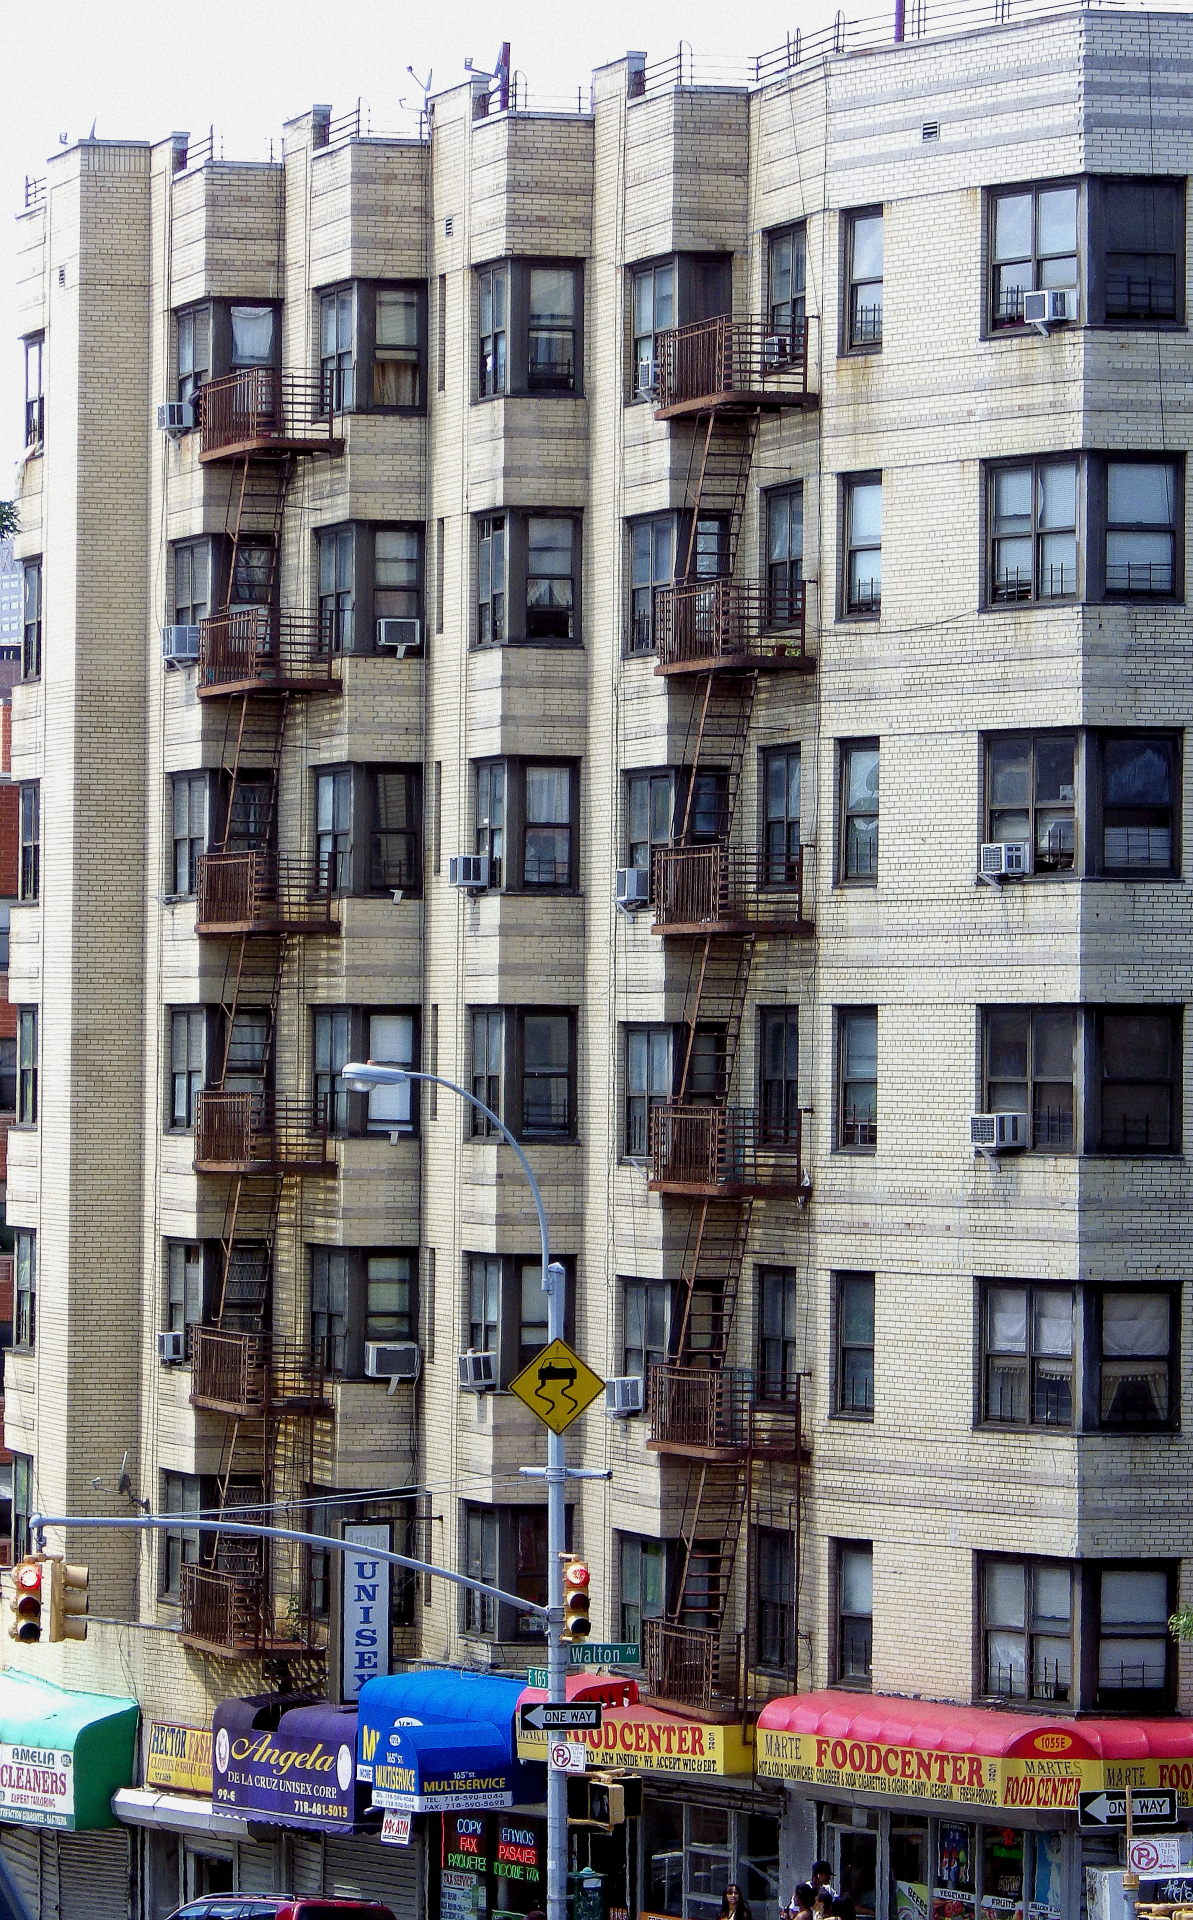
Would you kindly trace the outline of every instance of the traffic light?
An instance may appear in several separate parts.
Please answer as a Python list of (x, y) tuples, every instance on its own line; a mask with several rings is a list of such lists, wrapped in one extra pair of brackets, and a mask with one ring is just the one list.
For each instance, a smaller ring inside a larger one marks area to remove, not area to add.
[(564, 1555), (563, 1562), (564, 1618), (561, 1639), (566, 1642), (581, 1642), (589, 1637), (591, 1630), (589, 1581), (591, 1573), (586, 1562), (577, 1555)]
[(88, 1567), (71, 1565), (55, 1557), (45, 1564), (49, 1577), (49, 1642), (58, 1642), (66, 1640), (81, 1641), (87, 1639), (89, 1599), (89, 1571)]
[(46, 1563), (42, 1557), (30, 1554), (18, 1562), (12, 1570), (12, 1623), (9, 1629), (10, 1637), (22, 1643), (37, 1643), (43, 1638), (43, 1605), (48, 1597), (46, 1587)]
[(567, 1817), (569, 1826), (594, 1828), (609, 1832), (625, 1821), (627, 1811), (625, 1785), (600, 1775), (570, 1776), (567, 1783), (568, 1795)]

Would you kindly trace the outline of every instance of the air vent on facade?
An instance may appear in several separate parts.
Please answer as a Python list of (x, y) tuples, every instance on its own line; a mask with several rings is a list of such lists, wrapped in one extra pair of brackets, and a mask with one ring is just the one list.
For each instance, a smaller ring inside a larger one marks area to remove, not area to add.
[(921, 135), (924, 142), (938, 139), (940, 135), (940, 123), (936, 120), (931, 120), (922, 124)]

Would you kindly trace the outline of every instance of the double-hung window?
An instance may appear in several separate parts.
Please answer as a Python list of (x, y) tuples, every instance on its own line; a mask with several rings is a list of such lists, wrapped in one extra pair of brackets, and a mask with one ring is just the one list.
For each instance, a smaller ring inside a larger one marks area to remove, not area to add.
[(15, 1115), (17, 1104), (18, 1067), (17, 1062), (17, 1039), (15, 1034), (11, 1036), (0, 1036), (0, 1115), (9, 1116)]
[(779, 1402), (793, 1399), (799, 1393), (799, 1354), (798, 1275), (793, 1267), (762, 1266), (757, 1269), (757, 1347), (758, 1395), (762, 1401)]
[(656, 770), (627, 773), (625, 779), (626, 853), (628, 866), (642, 871), (650, 872), (654, 850), (669, 846), (672, 842), (675, 801), (675, 776), (673, 772)]
[(543, 265), (528, 268), (527, 384), (530, 392), (571, 392), (578, 386), (578, 270), (572, 265)]
[(765, 496), (766, 544), (765, 618), (768, 628), (778, 629), (792, 625), (801, 619), (804, 607), (803, 562), (803, 484), (769, 490)]
[(1002, 1425), (1072, 1427), (1075, 1403), (1076, 1297), (1073, 1287), (989, 1283), (984, 1292), (982, 1335), (984, 1371), (982, 1386), (984, 1419)]
[(161, 1475), (162, 1491), (161, 1510), (165, 1515), (179, 1517), (178, 1530), (162, 1531), (159, 1567), (159, 1598), (177, 1603), (181, 1596), (181, 1570), (184, 1565), (200, 1564), (204, 1557), (201, 1534), (197, 1527), (186, 1525), (187, 1517), (194, 1519), (215, 1508), (218, 1498), (214, 1477), (185, 1474), (167, 1471)]
[(765, 750), (762, 757), (761, 780), (763, 803), (763, 883), (768, 887), (790, 886), (798, 881), (800, 870), (801, 755), (799, 746), (785, 746)]
[(1073, 869), (1076, 855), (1076, 765), (1077, 737), (1073, 732), (992, 736), (987, 742), (987, 787), (989, 840), (1002, 843), (1025, 841), (1031, 845), (1034, 870), (1044, 872), (1065, 872)]
[(1074, 460), (1040, 460), (991, 470), (990, 597), (994, 604), (1074, 598), (1078, 591), (1078, 466)]
[(1174, 323), (1181, 317), (1181, 283), (1183, 276), (1184, 183), (1133, 178), (1100, 182), (1103, 287), (1102, 318), (1110, 323)]
[(1078, 1014), (1072, 1007), (1020, 1007), (987, 1008), (984, 1020), (986, 1101), (990, 1110), (1026, 1113), (1031, 1146), (1070, 1149), (1076, 1144), (1076, 1101)]
[(44, 381), (45, 335), (39, 332), (24, 339), (25, 391), (25, 448), (29, 451), (40, 451), (44, 441), (44, 420), (45, 416)]
[(645, 1379), (651, 1367), (665, 1365), (668, 1355), (673, 1290), (671, 1282), (663, 1280), (625, 1279), (622, 1283), (623, 1324), (622, 1331), (622, 1370), (625, 1375)]
[(169, 1022), (170, 1042), (170, 1085), (167, 1127), (172, 1130), (190, 1130), (195, 1124), (198, 1097), (206, 1083), (209, 1030), (208, 1008), (200, 1007), (171, 1009)]
[(564, 394), (578, 391), (581, 385), (580, 348), (582, 337), (582, 268), (574, 261), (522, 259), (490, 264), (477, 269), (477, 393), (483, 399), (508, 394)]
[(406, 1250), (339, 1247), (314, 1245), (310, 1248), (311, 1292), (311, 1346), (313, 1359), (332, 1377), (363, 1379), (366, 1342), (409, 1341), (417, 1335), (417, 1255)]
[(393, 636), (407, 644), (421, 640), (421, 627), (395, 629), (382, 624), (392, 620), (423, 621), (423, 529), (416, 525), (384, 525), (360, 522), (319, 530), (316, 535), (317, 588), (321, 644), (334, 654), (378, 652), (393, 655)]
[(845, 234), (846, 252), (845, 351), (874, 350), (881, 347), (883, 338), (883, 214), (881, 209), (867, 209), (846, 215)]
[(672, 1097), (674, 1092), (674, 1030), (666, 1025), (628, 1026), (625, 1030), (625, 1081), (623, 1127), (623, 1155), (629, 1159), (644, 1160), (650, 1151), (650, 1117), (652, 1112)]
[(312, 1009), (313, 1116), (316, 1127), (326, 1122), (338, 1137), (378, 1134), (409, 1135), (416, 1130), (416, 1106), (413, 1086), (410, 1082), (375, 1086), (364, 1095), (347, 1090), (340, 1079), (344, 1066), (351, 1060), (365, 1059), (389, 1066), (415, 1069), (418, 1055), (418, 1016), (413, 1010), (316, 1007)]
[(361, 895), (393, 891), (416, 892), (421, 888), (421, 771), (416, 767), (355, 765), (317, 771), (315, 778), (315, 850), (319, 885), (337, 893)]
[(757, 1526), (753, 1535), (755, 1583), (753, 1666), (764, 1671), (786, 1673), (794, 1667), (796, 1653), (795, 1608), (795, 1540), (791, 1531), (773, 1527)]
[(870, 1151), (877, 1146), (877, 1045), (878, 1023), (877, 1009), (870, 1007), (842, 1007), (837, 1009), (837, 1144), (839, 1150)]
[(334, 654), (353, 652), (355, 593), (355, 541), (352, 527), (344, 527), (319, 532), (316, 536), (318, 575), (318, 603), (321, 645)]
[[(494, 1354), (497, 1362), (498, 1386), (505, 1386), (548, 1342), (548, 1301), (542, 1285), (542, 1259), (517, 1255), (473, 1254), (466, 1255), (467, 1345), (470, 1351)], [(565, 1321), (571, 1327), (573, 1262), (563, 1263), (565, 1274)]]
[(490, 397), (506, 393), (508, 377), (509, 267), (503, 264), (481, 268), (477, 275), (478, 307), (478, 392), (481, 397)]
[(617, 1537), (619, 1545), (620, 1633), (624, 1641), (641, 1646), (643, 1621), (662, 1617), (665, 1602), (666, 1542), (656, 1538), (620, 1533)]
[(378, 283), (361, 281), (320, 294), (320, 394), (322, 411), (333, 413), (360, 411), (418, 411), (424, 403), (426, 340), (426, 288), (421, 282)]
[(1179, 1293), (1171, 1288), (1043, 1283), (989, 1280), (980, 1286), (982, 1355), (981, 1418), (994, 1425), (1085, 1430), (1167, 1430), (1175, 1423), (1179, 1366)]
[(579, 521), (570, 514), (514, 511), (483, 515), (477, 520), (477, 645), (491, 645), (509, 642), (545, 645), (569, 645), (579, 640), (581, 534)]
[(876, 880), (878, 855), (880, 750), (878, 740), (842, 742), (839, 750), (840, 816), (839, 839), (840, 856), (839, 877), (845, 883), (872, 883)]
[(871, 1543), (839, 1541), (836, 1546), (837, 1598), (837, 1683), (845, 1686), (861, 1688), (870, 1686), (872, 1663), (873, 1609), (873, 1551)]
[(1072, 1568), (1062, 1561), (1005, 1559), (997, 1556), (983, 1563), (984, 1675), (986, 1694), (997, 1697), (1066, 1702), (1072, 1699), (1074, 1601)]
[(1150, 600), (1178, 598), (1182, 590), (1182, 569), (1184, 468), (1180, 461), (1139, 456), (1128, 458), (1091, 453), (1078, 458), (1051, 457), (992, 466), (987, 473), (988, 546), (986, 599), (989, 605), (1044, 603), (1081, 596), (1090, 600)]
[(207, 1317), (212, 1276), (219, 1254), (219, 1245), (170, 1239), (166, 1241), (164, 1250), (166, 1291), (164, 1326), (166, 1330), (183, 1333), (192, 1325), (201, 1324)]
[(507, 891), (571, 891), (577, 878), (578, 770), (573, 762), (553, 763), (517, 760), (480, 762), (475, 764), (475, 843), (477, 853), (489, 857), (489, 886)]
[(1014, 1007), (984, 1008), (984, 1098), (988, 1110), (1026, 1113), (1030, 1147), (1048, 1150), (1074, 1150), (1121, 1155), (1175, 1152), (1179, 1150), (1181, 1039), (1181, 1009), (1170, 1007)]
[(34, 902), (40, 898), (40, 782), (24, 782), (20, 788), (18, 897), (23, 902)]
[(875, 616), (881, 611), (882, 583), (882, 483), (879, 475), (860, 475), (843, 481), (844, 547), (844, 576), (842, 584), (842, 617)]
[(525, 636), (528, 641), (547, 642), (572, 642), (575, 638), (576, 574), (576, 522), (568, 516), (529, 514), (526, 519), (526, 603)]
[(212, 367), (212, 309), (209, 303), (181, 310), (177, 316), (177, 396), (180, 401), (193, 404), (202, 385), (210, 379)]
[(15, 1235), (14, 1265), (13, 1346), (24, 1351), (32, 1351), (35, 1345), (36, 1331), (36, 1300), (37, 1290), (36, 1233), (32, 1229), (18, 1228)]
[(661, 514), (630, 521), (630, 629), (626, 650), (630, 653), (646, 653), (653, 650), (655, 643), (655, 594), (658, 588), (669, 584), (673, 579), (675, 567), (676, 521), (673, 514)]
[(656, 334), (676, 324), (676, 261), (670, 260), (636, 269), (632, 276), (632, 328), (631, 395), (635, 400), (652, 397), (657, 384)]
[(22, 562), (22, 625), (21, 678), (26, 681), (40, 678), (42, 667), (42, 602), (43, 568), (41, 557)]
[(799, 1010), (793, 1006), (759, 1010), (759, 1093), (761, 1140), (770, 1145), (797, 1145), (800, 1138), (800, 1110), (798, 1082), (799, 1036)]
[(773, 231), (767, 235), (767, 319), (770, 333), (783, 339), (791, 349), (798, 351), (804, 330), (806, 313), (806, 229), (802, 224)]
[(1070, 289), (1080, 308), (1068, 317), (1113, 327), (1168, 326), (1179, 323), (1183, 314), (1185, 182), (1171, 179), (1092, 177), (1079, 181), (1034, 183), (994, 189), (989, 196), (989, 326), (993, 331), (1023, 326), (1023, 300), (1028, 291)]
[(173, 774), (170, 783), (171, 822), (170, 870), (168, 879), (169, 891), (174, 897), (192, 897), (198, 890), (199, 860), (208, 848), (209, 779), (207, 773)]
[(1051, 184), (1000, 191), (992, 196), (990, 317), (993, 328), (1022, 324), (1024, 294), (1032, 290), (1076, 288), (1078, 284), (1078, 187), (1074, 184)]
[(1177, 586), (1177, 529), (1181, 519), (1178, 491), (1179, 468), (1173, 461), (1106, 460), (1105, 591), (1109, 597), (1172, 596)]
[(507, 527), (505, 514), (480, 516), (477, 525), (477, 640), (479, 645), (502, 644), (507, 637), (506, 618), (508, 584), (507, 565)]
[[(546, 1507), (492, 1507), (466, 1506), (462, 1509), (465, 1570), (474, 1578), (540, 1604), (546, 1603), (548, 1578)], [(509, 1641), (541, 1638), (543, 1630), (540, 1618), (503, 1606), (490, 1595), (466, 1590), (461, 1603), (461, 1627), (465, 1633)]]
[(1174, 1568), (1168, 1563), (1066, 1561), (988, 1556), (981, 1563), (981, 1584), (984, 1686), (988, 1696), (1123, 1711), (1171, 1711), (1175, 1664), (1167, 1624), (1175, 1594)]
[(991, 735), (986, 740), (986, 839), (995, 842), (1025, 842), (1030, 846), (1032, 870), (1036, 875), (1075, 872), (1086, 877), (1168, 877), (1179, 871), (1180, 738), (1170, 733), (1086, 730)]
[[(472, 1091), (503, 1119), (518, 1138), (566, 1141), (574, 1135), (576, 1111), (575, 1012), (569, 1009), (515, 1007), (472, 1009)], [(482, 1115), (471, 1108), (470, 1126), (473, 1137), (485, 1137), (492, 1131)]]
[(875, 1354), (875, 1285), (873, 1273), (841, 1272), (834, 1276), (836, 1355), (834, 1410), (837, 1415), (869, 1420), (874, 1418)]
[(355, 407), (354, 324), (354, 305), (353, 291), (349, 286), (320, 296), (320, 399), (323, 412), (337, 413), (351, 410)]
[(173, 548), (173, 622), (180, 625), (196, 625), (211, 614), (212, 607), (212, 544), (209, 538), (175, 544)]

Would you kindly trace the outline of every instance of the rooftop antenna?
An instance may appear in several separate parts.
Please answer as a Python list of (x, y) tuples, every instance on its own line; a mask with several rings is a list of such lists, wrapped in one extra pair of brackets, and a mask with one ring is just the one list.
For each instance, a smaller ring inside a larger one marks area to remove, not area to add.
[(407, 71), (420, 89), (423, 95), (423, 103), (420, 120), (420, 132), (424, 130), (429, 122), (429, 100), (433, 74), (433, 70), (429, 69), (425, 82), (420, 79), (412, 66), (408, 65)]

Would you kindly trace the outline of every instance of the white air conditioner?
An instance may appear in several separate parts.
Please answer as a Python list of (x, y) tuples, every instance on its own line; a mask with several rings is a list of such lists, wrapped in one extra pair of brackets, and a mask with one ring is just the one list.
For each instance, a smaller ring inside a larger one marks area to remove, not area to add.
[(196, 423), (193, 402), (176, 400), (160, 404), (157, 409), (157, 428), (173, 436), (192, 430)]
[(1073, 288), (1051, 288), (1023, 292), (1023, 322), (1046, 330), (1049, 326), (1075, 320), (1077, 316), (1077, 290)]
[(764, 337), (762, 344), (762, 367), (764, 372), (773, 371), (789, 365), (793, 357), (791, 336), (785, 335), (772, 335)]
[(497, 1359), (496, 1354), (471, 1350), (458, 1356), (459, 1385), (462, 1391), (477, 1393), (493, 1390), (497, 1387)]
[(970, 1144), (976, 1150), (988, 1154), (1026, 1148), (1028, 1141), (1028, 1115), (1023, 1112), (995, 1112), (970, 1115)]
[(980, 848), (979, 871), (982, 878), (995, 879), (1010, 876), (1029, 876), (1032, 872), (1032, 847), (1029, 841), (1012, 841), (1004, 843), (983, 843)]
[(472, 854), (461, 854), (448, 857), (448, 883), (458, 888), (477, 891), (486, 889), (489, 885), (490, 862), (488, 856)]
[(367, 1341), (364, 1350), (364, 1371), (367, 1378), (416, 1382), (421, 1373), (422, 1353), (417, 1342), (379, 1342)]
[(194, 662), (199, 657), (200, 629), (197, 624), (174, 624), (162, 627), (162, 652), (166, 663)]
[(644, 1380), (639, 1376), (607, 1378), (605, 1385), (606, 1412), (610, 1418), (621, 1419), (641, 1413), (644, 1406)]
[(628, 910), (649, 904), (650, 894), (650, 874), (646, 869), (634, 868), (616, 869), (615, 901), (617, 906)]
[(641, 395), (654, 394), (658, 386), (658, 362), (654, 356), (643, 356), (638, 359), (636, 371), (636, 392)]
[(185, 1330), (180, 1329), (159, 1332), (157, 1337), (158, 1360), (163, 1364), (176, 1365), (186, 1361), (186, 1337)]
[(422, 645), (422, 625), (420, 619), (412, 617), (383, 617), (376, 620), (376, 643), (379, 649), (392, 650), (402, 658), (414, 652)]

